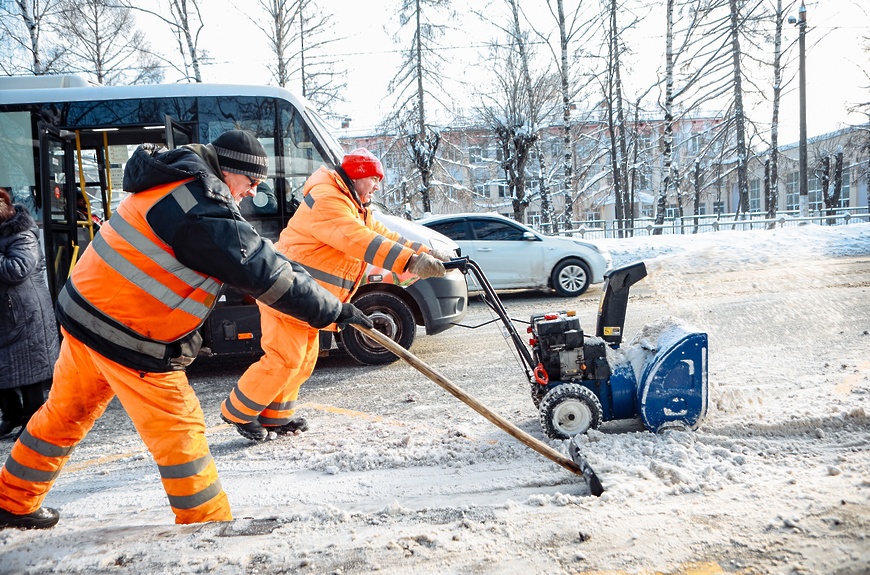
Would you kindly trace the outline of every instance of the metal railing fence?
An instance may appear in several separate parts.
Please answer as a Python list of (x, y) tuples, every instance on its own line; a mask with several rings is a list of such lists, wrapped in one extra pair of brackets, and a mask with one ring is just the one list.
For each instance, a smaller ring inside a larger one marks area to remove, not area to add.
[[(840, 208), (833, 210), (833, 215), (829, 215), (827, 211), (816, 211), (808, 217), (799, 217), (796, 211), (779, 212), (775, 218), (767, 218), (765, 214), (759, 213), (741, 214), (738, 218), (733, 214), (724, 214), (691, 216), (665, 218), (663, 224), (656, 225), (653, 218), (635, 218), (633, 223), (629, 220), (590, 220), (579, 222), (572, 222), (571, 229), (565, 229), (564, 223), (559, 226), (558, 235), (594, 239), (600, 239), (654, 235), (655, 229), (661, 229), (661, 234), (683, 234), (706, 233), (724, 230), (757, 230), (798, 226), (810, 223), (820, 225), (846, 225), (853, 223), (870, 222), (870, 211), (867, 206), (856, 208)], [(532, 226), (543, 234), (552, 235), (550, 223)]]

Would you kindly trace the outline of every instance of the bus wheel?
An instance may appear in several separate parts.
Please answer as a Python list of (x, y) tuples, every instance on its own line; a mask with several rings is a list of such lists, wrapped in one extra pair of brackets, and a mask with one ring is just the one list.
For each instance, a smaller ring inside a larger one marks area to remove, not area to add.
[[(390, 338), (406, 349), (410, 349), (416, 334), (416, 325), (412, 311), (402, 299), (392, 294), (381, 292), (372, 292), (353, 300), (353, 304), (369, 317), (374, 324), (374, 328)], [(397, 361), (398, 357), (373, 340), (350, 326), (341, 332), (341, 341), (349, 355), (360, 363), (371, 365), (387, 364)]]

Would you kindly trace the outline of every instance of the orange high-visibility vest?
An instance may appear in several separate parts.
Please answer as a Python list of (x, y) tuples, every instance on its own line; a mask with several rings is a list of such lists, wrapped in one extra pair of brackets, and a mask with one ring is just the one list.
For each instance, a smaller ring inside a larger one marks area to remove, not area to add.
[[(216, 302), (222, 283), (217, 279), (190, 269), (175, 259), (173, 250), (154, 233), (146, 219), (149, 209), (171, 192), (183, 207), (190, 194), (185, 184), (192, 179), (171, 183), (129, 196), (121, 203), (109, 222), (105, 223), (73, 271), (59, 298), (59, 304), (68, 316), (93, 333), (123, 347), (157, 358), (165, 357), (165, 345), (183, 338), (202, 325)], [(131, 337), (127, 329), (142, 338)]]

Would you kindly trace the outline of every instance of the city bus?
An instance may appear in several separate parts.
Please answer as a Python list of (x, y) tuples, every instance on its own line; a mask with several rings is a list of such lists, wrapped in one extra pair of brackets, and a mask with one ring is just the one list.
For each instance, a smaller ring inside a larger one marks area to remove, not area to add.
[[(300, 202), (303, 183), (319, 166), (335, 167), (345, 152), (311, 104), (287, 90), (268, 86), (185, 84), (112, 87), (92, 85), (80, 76), (0, 77), (0, 187), (8, 188), (15, 202), (26, 205), (40, 225), (47, 265), (47, 280), (52, 297), (56, 296), (86, 246), (126, 194), (122, 189), (124, 164), (140, 143), (157, 143), (170, 149), (189, 143), (208, 143), (228, 129), (244, 129), (253, 132), (268, 152), (270, 173), (253, 198), (247, 198), (239, 205), (243, 216), (266, 238), (275, 241)], [(467, 288), (463, 274), (453, 270), (443, 278), (420, 279), (408, 273), (398, 274), (369, 266), (353, 302), (374, 320), (377, 328), (408, 349), (421, 325), (428, 335), (438, 334), (464, 318), (467, 306)], [(254, 300), (228, 288), (202, 327), (204, 355), (259, 354), (259, 312)], [(353, 329), (342, 334), (320, 333), (323, 352), (342, 348), (363, 364), (394, 362), (396, 356)], [(375, 217), (405, 237), (441, 250), (457, 249), (452, 240), (415, 223), (378, 211)]]

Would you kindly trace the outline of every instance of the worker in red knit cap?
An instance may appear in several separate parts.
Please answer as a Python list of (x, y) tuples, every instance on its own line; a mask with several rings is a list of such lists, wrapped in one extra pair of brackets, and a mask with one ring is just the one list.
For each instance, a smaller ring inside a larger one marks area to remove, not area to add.
[[(421, 278), (442, 277), (447, 273), (442, 262), (450, 259), (450, 254), (430, 250), (427, 246), (407, 240), (375, 220), (369, 205), (384, 176), (383, 166), (377, 157), (365, 148), (359, 148), (345, 155), (340, 166), (332, 170), (322, 167), (309, 178), (303, 188), (303, 200), (281, 235), (275, 247), (286, 256), (305, 267), (317, 282), (344, 302), (349, 302), (364, 277), (367, 263), (398, 273), (410, 272)], [(308, 430), (307, 421), (295, 415), (295, 406), (300, 388), (313, 371), (319, 352), (319, 329), (260, 304), (263, 356), (246, 371), (221, 405), (221, 418), (234, 425), (242, 436), (255, 442)]]

